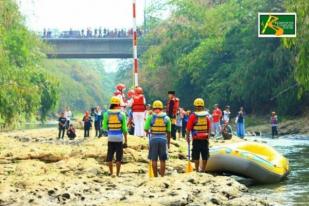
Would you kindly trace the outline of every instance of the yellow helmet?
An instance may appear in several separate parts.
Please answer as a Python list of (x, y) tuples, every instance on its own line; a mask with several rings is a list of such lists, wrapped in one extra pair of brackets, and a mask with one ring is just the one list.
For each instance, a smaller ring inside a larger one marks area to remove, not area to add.
[(201, 98), (197, 98), (195, 99), (193, 104), (195, 105), (193, 106), (200, 107), (204, 107), (205, 105), (204, 100)]
[(163, 103), (161, 101), (157, 100), (153, 102), (152, 108), (155, 109), (163, 109)]
[(111, 104), (120, 105), (120, 98), (119, 98), (115, 96), (113, 96), (110, 101)]

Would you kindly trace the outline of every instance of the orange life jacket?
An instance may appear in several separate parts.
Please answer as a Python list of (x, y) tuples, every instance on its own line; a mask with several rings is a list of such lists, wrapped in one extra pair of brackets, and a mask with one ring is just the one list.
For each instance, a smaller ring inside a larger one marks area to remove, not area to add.
[(146, 108), (144, 99), (144, 95), (140, 94), (138, 95), (134, 95), (133, 98), (132, 111), (135, 112), (145, 112)]

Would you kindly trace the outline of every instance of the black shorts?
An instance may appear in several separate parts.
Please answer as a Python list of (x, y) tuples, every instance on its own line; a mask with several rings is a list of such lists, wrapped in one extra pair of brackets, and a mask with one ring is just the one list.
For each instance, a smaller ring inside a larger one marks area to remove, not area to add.
[(202, 156), (202, 160), (208, 160), (209, 156), (209, 145), (208, 140), (193, 140), (192, 156), (192, 160), (198, 160), (200, 159), (200, 155)]
[(123, 157), (123, 143), (121, 142), (108, 142), (108, 150), (107, 157), (106, 161), (109, 162), (111, 162), (113, 159), (115, 152), (116, 154), (116, 160), (117, 162), (121, 162)]
[(176, 124), (176, 130), (179, 134), (182, 130), (182, 127), (181, 126), (177, 126)]

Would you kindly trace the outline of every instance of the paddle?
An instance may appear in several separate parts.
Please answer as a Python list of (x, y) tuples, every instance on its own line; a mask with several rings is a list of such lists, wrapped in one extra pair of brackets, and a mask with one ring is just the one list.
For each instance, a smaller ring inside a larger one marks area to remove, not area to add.
[[(149, 178), (155, 177), (154, 176), (152, 164), (152, 160), (150, 158), (148, 166), (148, 174)], [(149, 149), (150, 147), (150, 133), (148, 133), (149, 143)]]
[(189, 173), (193, 171), (193, 170), (190, 159), (190, 142), (188, 142), (188, 160), (186, 168), (186, 173)]

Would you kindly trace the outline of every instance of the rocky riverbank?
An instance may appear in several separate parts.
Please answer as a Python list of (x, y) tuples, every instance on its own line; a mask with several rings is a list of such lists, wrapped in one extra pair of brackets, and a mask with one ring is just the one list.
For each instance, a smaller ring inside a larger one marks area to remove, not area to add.
[[(73, 141), (66, 140), (62, 141), (55, 140), (56, 131), (52, 129), (41, 129), (4, 133), (0, 134), (0, 205), (131, 205), (251, 205), (272, 205), (270, 200), (257, 198), (249, 194), (247, 188), (230, 177), (216, 176), (210, 174), (184, 173), (186, 162), (186, 144), (184, 140), (173, 142), (169, 153), (170, 157), (167, 168), (167, 176), (163, 178), (148, 178), (147, 140), (135, 137), (129, 137), (129, 146), (125, 151), (121, 177), (114, 178), (108, 176), (108, 169), (104, 161), (106, 154), (106, 138), (97, 139), (91, 138), (85, 141), (80, 137)], [(228, 143), (221, 141), (216, 143), (211, 141), (211, 145)], [(241, 141), (235, 138), (227, 142)]]
[[(278, 129), (279, 135), (289, 135), (296, 134), (309, 135), (309, 126), (308, 121), (309, 123), (309, 117), (308, 113), (307, 113), (302, 116), (295, 118), (287, 120), (280, 121), (280, 117), (279, 120), (279, 124)], [(271, 135), (271, 127), (269, 122), (268, 124), (269, 119), (264, 119), (265, 124), (261, 124), (253, 126), (249, 126), (246, 130), (251, 134), (256, 133), (260, 133), (263, 135)], [(259, 122), (263, 122), (260, 119)]]

